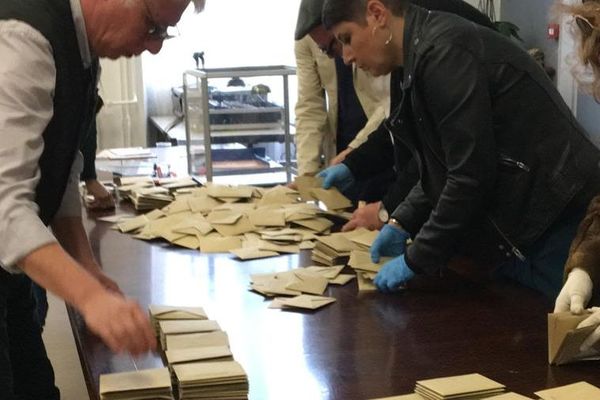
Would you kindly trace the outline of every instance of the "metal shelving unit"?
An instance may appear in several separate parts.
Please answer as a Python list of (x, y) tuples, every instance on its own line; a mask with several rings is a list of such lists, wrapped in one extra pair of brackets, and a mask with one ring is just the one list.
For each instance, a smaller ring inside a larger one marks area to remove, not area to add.
[[(211, 145), (215, 138), (242, 136), (255, 136), (259, 141), (261, 137), (270, 138), (277, 136), (283, 136), (285, 151), (285, 166), (269, 164), (262, 172), (280, 172), (285, 171), (287, 183), (291, 181), (292, 172), (291, 157), (291, 140), (289, 86), (289, 76), (297, 74), (295, 68), (288, 66), (260, 66), (256, 67), (247, 67), (187, 70), (183, 73), (183, 96), (185, 116), (186, 149), (188, 161), (188, 173), (193, 176), (205, 175), (206, 181), (212, 182), (215, 175)], [(211, 117), (224, 115), (226, 111), (209, 108), (210, 99), (209, 80), (221, 78), (235, 78), (270, 77), (281, 77), (283, 92), (283, 107), (268, 107), (252, 109), (235, 109), (236, 115), (281, 112), (281, 118), (279, 122), (251, 123), (237, 123), (217, 125), (211, 122)], [(247, 174), (255, 172), (251, 169), (232, 169), (225, 172), (219, 171), (218, 175)], [(193, 138), (197, 144), (199, 136), (204, 150), (200, 153), (194, 150)]]

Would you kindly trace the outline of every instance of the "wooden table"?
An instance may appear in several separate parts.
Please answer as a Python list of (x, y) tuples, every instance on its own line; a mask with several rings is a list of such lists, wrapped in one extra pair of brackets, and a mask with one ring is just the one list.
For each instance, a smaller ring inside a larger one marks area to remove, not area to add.
[[(508, 389), (532, 397), (534, 391), (584, 380), (600, 386), (599, 364), (594, 362), (552, 367), (547, 364), (546, 314), (552, 306), (535, 292), (506, 282), (482, 286), (450, 277), (417, 281), (409, 292), (401, 294), (358, 293), (355, 281), (343, 287), (330, 287), (325, 294), (336, 298), (337, 302), (315, 312), (268, 310), (268, 300), (247, 290), (250, 274), (281, 271), (310, 264), (309, 253), (238, 263), (229, 255), (207, 255), (157, 242), (147, 243), (109, 229), (110, 224), (87, 219), (86, 224), (94, 252), (107, 271), (128, 295), (138, 299), (143, 308), (150, 304), (202, 306), (228, 333), (233, 354), (246, 370), (250, 384), (250, 400), (368, 399), (412, 392), (416, 380), (477, 372), (507, 385)], [(99, 374), (162, 366), (159, 356), (153, 355), (135, 361), (126, 355), (115, 356), (95, 337), (87, 331), (80, 317), (70, 309), (71, 321), (91, 399), (97, 399)]]

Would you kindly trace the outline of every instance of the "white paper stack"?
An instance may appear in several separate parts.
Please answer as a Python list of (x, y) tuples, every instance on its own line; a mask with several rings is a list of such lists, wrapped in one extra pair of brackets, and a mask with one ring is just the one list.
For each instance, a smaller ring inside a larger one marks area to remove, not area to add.
[(101, 400), (129, 400), (133, 399), (138, 400), (173, 400), (173, 396), (170, 376), (168, 368), (161, 368), (157, 369), (153, 369), (121, 373), (105, 374), (100, 376), (100, 396)]
[(176, 365), (173, 366), (175, 377), (179, 390), (179, 400), (215, 399), (224, 400), (243, 400), (247, 399), (249, 386), (247, 376), (244, 370), (240, 364), (234, 361), (225, 361), (221, 362), (214, 362), (196, 363)]
[(479, 374), (469, 374), (457, 376), (417, 381), (415, 389), (416, 393), (429, 400), (443, 400), (448, 399), (457, 400), (478, 399), (490, 396), (504, 392), (505, 386)]

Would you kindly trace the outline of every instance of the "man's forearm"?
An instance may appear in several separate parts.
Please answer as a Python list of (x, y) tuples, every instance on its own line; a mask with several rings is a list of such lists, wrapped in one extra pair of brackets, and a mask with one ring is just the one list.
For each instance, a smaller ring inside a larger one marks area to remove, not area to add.
[(90, 298), (100, 294), (106, 291), (101, 284), (84, 269), (79, 266), (58, 244), (49, 244), (38, 249), (32, 252), (18, 262), (18, 266), (34, 281), (40, 285), (58, 296), (81, 311)]
[(64, 217), (56, 220), (52, 223), (52, 231), (64, 250), (78, 262), (84, 266), (96, 265), (97, 263), (93, 255), (89, 241), (80, 217)]

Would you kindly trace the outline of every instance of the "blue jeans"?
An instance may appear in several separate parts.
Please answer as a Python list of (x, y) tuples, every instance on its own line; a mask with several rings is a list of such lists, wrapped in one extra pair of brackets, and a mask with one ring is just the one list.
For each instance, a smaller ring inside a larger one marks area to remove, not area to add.
[(0, 399), (5, 400), (60, 400), (60, 393), (54, 382), (54, 373), (46, 352), (41, 335), (41, 328), (34, 316), (36, 305), (32, 295), (32, 282), (28, 277), (22, 274), (12, 275), (0, 268)]
[(515, 257), (499, 266), (496, 273), (542, 293), (551, 300), (555, 299), (562, 288), (563, 282), (564, 268), (568, 255), (570, 246), (576, 234), (579, 225), (585, 214), (585, 209), (566, 211), (533, 245), (523, 251), (525, 258), (524, 262)]

